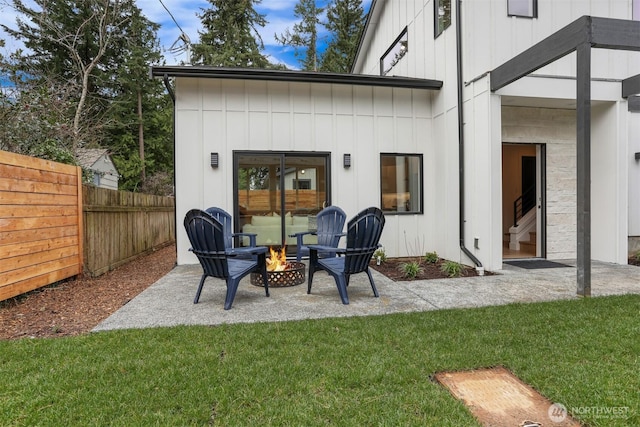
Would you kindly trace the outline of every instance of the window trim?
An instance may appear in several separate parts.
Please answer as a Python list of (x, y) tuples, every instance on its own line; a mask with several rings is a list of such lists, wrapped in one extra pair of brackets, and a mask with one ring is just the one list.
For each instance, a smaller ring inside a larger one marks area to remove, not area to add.
[[(381, 152), (379, 155), (379, 173), (380, 185), (379, 189), (380, 193), (380, 207), (385, 215), (424, 215), (424, 154), (420, 153), (405, 153)], [(420, 186), (419, 191), (420, 201), (418, 210), (410, 211), (393, 211), (384, 209), (383, 196), (383, 163), (382, 159), (384, 156), (401, 157), (414, 157), (419, 159), (419, 182)]]
[(524, 15), (520, 14), (510, 13), (510, 5), (513, 0), (507, 0), (507, 16), (510, 17), (524, 18), (533, 19), (537, 19), (538, 17), (538, 0), (531, 0), (532, 2), (532, 8), (531, 15)]
[[(380, 75), (384, 76), (389, 73), (393, 68), (399, 61), (402, 58), (407, 54), (408, 50), (408, 28), (406, 25), (405, 27), (397, 38), (393, 41), (389, 47), (383, 54), (379, 59)], [(397, 61), (393, 64), (389, 70), (385, 74), (384, 65), (384, 61), (386, 58), (402, 40), (407, 35), (407, 48)]]

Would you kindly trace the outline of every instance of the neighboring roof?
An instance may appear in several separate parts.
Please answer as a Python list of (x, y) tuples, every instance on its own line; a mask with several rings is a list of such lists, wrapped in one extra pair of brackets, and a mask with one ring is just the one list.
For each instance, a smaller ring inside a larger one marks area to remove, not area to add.
[(202, 66), (155, 66), (150, 68), (150, 76), (155, 77), (176, 77), (207, 78), (276, 81), (358, 85), (405, 88), (435, 90), (441, 89), (443, 82), (439, 80), (435, 80), (415, 78), (349, 74), (301, 71), (256, 69), (234, 68), (225, 68)]
[(105, 149), (88, 149), (78, 148), (76, 152), (78, 163), (82, 167), (89, 169), (103, 156), (108, 155), (108, 151)]

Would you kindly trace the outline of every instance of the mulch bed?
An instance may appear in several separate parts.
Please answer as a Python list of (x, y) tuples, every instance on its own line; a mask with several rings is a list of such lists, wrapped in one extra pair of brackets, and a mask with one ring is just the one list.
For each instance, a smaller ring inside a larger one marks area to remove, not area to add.
[[(418, 280), (441, 279), (450, 278), (447, 274), (442, 271), (442, 265), (447, 261), (444, 259), (440, 259), (435, 263), (429, 263), (422, 261), (420, 257), (401, 257), (397, 258), (390, 258), (378, 265), (372, 261), (369, 266), (382, 274), (395, 281), (411, 281)], [(418, 261), (422, 269), (415, 278), (407, 278), (401, 269), (403, 263)], [(478, 276), (475, 268), (468, 266), (463, 266), (461, 277), (469, 277)], [(490, 275), (493, 273), (485, 271), (484, 275)]]

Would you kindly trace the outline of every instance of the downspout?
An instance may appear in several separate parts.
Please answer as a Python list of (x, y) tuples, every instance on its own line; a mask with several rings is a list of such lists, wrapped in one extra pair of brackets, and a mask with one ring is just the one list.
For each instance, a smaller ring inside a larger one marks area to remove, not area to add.
[(174, 92), (170, 85), (168, 74), (165, 73), (163, 76), (163, 81), (166, 88), (175, 106), (175, 101), (176, 101)]
[(473, 261), (477, 269), (481, 274), (484, 270), (481, 261), (465, 246), (465, 178), (464, 155), (464, 125), (463, 102), (463, 84), (462, 51), (461, 6), (462, 0), (457, 0), (456, 5), (456, 42), (457, 64), (457, 97), (459, 150), (459, 222), (460, 248), (464, 254), (468, 256)]
[[(168, 74), (165, 73), (163, 76), (163, 80), (164, 84), (173, 103), (174, 107), (174, 115), (173, 138), (173, 153), (174, 175), (173, 179), (174, 199), (174, 224), (179, 224), (177, 216), (177, 209), (175, 208), (176, 194), (176, 181), (175, 183), (176, 175), (175, 170), (176, 166), (175, 162), (176, 156), (176, 136), (175, 132), (176, 116), (175, 107), (176, 101), (175, 94), (170, 84)], [(176, 266), (177, 264), (177, 244), (176, 246)], [(175, 238), (177, 242), (177, 234)]]

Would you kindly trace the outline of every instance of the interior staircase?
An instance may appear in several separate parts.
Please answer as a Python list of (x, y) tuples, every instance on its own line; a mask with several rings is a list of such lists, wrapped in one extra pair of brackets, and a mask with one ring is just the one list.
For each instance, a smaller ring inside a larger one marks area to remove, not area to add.
[(516, 225), (509, 228), (509, 249), (513, 250), (526, 252), (535, 256), (536, 252), (536, 241), (537, 237), (536, 230), (536, 209), (531, 209), (521, 218)]

